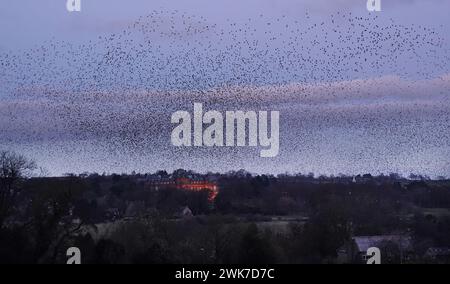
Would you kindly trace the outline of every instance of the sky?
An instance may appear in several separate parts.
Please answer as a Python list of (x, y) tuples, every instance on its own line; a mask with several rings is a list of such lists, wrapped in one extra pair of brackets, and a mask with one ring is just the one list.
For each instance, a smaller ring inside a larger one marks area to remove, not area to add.
[[(450, 51), (450, 20), (448, 16), (450, 0), (416, 1), (412, 0), (382, 1), (382, 11), (369, 13), (363, 0), (334, 1), (316, 0), (232, 0), (150, 1), (82, 0), (82, 12), (67, 12), (64, 1), (0, 0), (0, 150), (16, 151), (34, 159), (50, 176), (72, 172), (153, 172), (160, 169), (172, 170), (182, 168), (203, 172), (245, 169), (255, 173), (314, 173), (318, 175), (399, 173), (406, 176), (412, 173), (432, 176), (450, 176)], [(257, 148), (179, 148), (171, 145), (171, 114), (178, 110), (193, 111), (194, 102), (203, 103), (206, 110), (276, 110), (280, 112), (280, 154), (274, 158), (260, 158)]]

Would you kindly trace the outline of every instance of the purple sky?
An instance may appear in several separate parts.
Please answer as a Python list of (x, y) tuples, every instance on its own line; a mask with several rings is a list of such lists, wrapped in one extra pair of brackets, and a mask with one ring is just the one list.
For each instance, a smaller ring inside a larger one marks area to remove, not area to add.
[[(215, 23), (225, 23), (228, 18), (234, 21), (240, 21), (263, 14), (267, 17), (277, 17), (284, 15), (290, 18), (302, 20), (307, 12), (315, 19), (328, 18), (330, 14), (338, 12), (344, 13), (349, 11), (361, 15), (367, 15), (365, 0), (284, 0), (280, 1), (272, 0), (188, 0), (151, 0), (134, 0), (130, 3), (119, 0), (88, 0), (82, 1), (82, 13), (68, 13), (65, 8), (65, 0), (26, 0), (8, 1), (2, 0), (0, 12), (0, 48), (21, 48), (39, 44), (54, 37), (60, 39), (73, 41), (90, 39), (100, 34), (120, 31), (137, 18), (155, 9), (174, 10), (204, 17)], [(443, 26), (442, 31), (447, 31), (450, 24), (448, 13), (450, 9), (450, 0), (386, 0), (382, 2), (382, 12), (378, 15), (386, 20), (393, 18), (399, 23), (408, 24), (427, 25), (436, 27)]]
[[(0, 12), (0, 108), (0, 148), (21, 152), (33, 158), (53, 176), (69, 172), (118, 172), (171, 170), (182, 167), (199, 171), (224, 171), (243, 168), (257, 173), (312, 172), (317, 174), (400, 173), (404, 175), (415, 173), (433, 176), (450, 176), (450, 66), (449, 62), (450, 0), (418, 1), (410, 0), (382, 1), (382, 12), (369, 14), (363, 0), (328, 1), (322, 0), (233, 0), (149, 1), (83, 0), (81, 13), (68, 13), (62, 0), (18, 1), (2, 5)], [(205, 103), (207, 109), (228, 110), (279, 110), (281, 116), (280, 155), (273, 159), (259, 158), (258, 149), (181, 149), (170, 146), (170, 113), (181, 109), (191, 111), (194, 102)]]

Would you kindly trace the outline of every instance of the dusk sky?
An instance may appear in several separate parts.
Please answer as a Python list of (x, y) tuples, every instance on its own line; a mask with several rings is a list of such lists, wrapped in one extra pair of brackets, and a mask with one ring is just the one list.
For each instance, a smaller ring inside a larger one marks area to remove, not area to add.
[[(32, 158), (52, 176), (72, 172), (150, 172), (183, 168), (201, 172), (245, 169), (255, 173), (314, 173), (318, 175), (399, 173), (406, 176), (412, 173), (432, 176), (450, 176), (450, 17), (450, 0), (382, 0), (382, 11), (368, 13), (365, 0), (326, 1), (322, 0), (200, 0), (152, 1), (82, 0), (82, 12), (68, 12), (63, 0), (11, 1), (0, 0), (0, 149), (12, 150)], [(171, 145), (171, 114), (178, 110), (193, 111), (193, 102), (203, 103), (205, 110), (275, 110), (280, 112), (280, 154), (274, 158), (259, 158), (259, 148), (178, 148)]]

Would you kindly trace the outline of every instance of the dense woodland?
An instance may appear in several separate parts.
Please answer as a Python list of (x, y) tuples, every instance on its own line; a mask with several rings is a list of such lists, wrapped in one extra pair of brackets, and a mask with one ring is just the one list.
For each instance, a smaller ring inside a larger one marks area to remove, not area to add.
[[(434, 262), (426, 256), (426, 251), (431, 247), (450, 248), (450, 181), (443, 178), (432, 180), (426, 177), (414, 175), (405, 178), (395, 174), (375, 176), (368, 174), (358, 176), (316, 177), (312, 174), (280, 175), (253, 175), (242, 170), (222, 174), (216, 173), (200, 174), (180, 169), (170, 173), (163, 171), (145, 174), (105, 174), (87, 173), (78, 175), (68, 174), (63, 177), (40, 177), (35, 174), (36, 164), (21, 155), (9, 152), (0, 152), (0, 263), (66, 263), (66, 249), (73, 246), (80, 248), (83, 263), (239, 263), (255, 264), (276, 263), (336, 263), (338, 251), (354, 236), (370, 236), (394, 234), (409, 235), (412, 241), (412, 251), (406, 261), (411, 263)], [(164, 179), (175, 179), (181, 177), (215, 182), (219, 187), (219, 193), (214, 201), (209, 200), (207, 190), (195, 192), (170, 188), (156, 189), (150, 183)], [(386, 262), (398, 262), (395, 248), (391, 248)], [(182, 213), (188, 207), (191, 214)]]

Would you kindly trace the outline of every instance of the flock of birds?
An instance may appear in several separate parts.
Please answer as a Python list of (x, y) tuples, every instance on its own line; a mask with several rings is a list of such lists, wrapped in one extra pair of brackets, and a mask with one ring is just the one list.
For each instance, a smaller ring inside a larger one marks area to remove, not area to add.
[(209, 23), (207, 19), (174, 12), (154, 11), (145, 17), (141, 17), (121, 32), (101, 36), (86, 43), (78, 44), (54, 40), (32, 49), (24, 51), (1, 52), (0, 56), (1, 76), (14, 83), (16, 88), (42, 87), (50, 91), (68, 88), (72, 91), (123, 90), (185, 89), (190, 90), (232, 85), (257, 85), (284, 84), (290, 82), (302, 82), (307, 83), (340, 81), (355, 78), (364, 78), (379, 74), (395, 74), (406, 77), (426, 78), (447, 71), (449, 55), (441, 52), (445, 47), (443, 38), (431, 28), (396, 24), (393, 19), (388, 23), (375, 16), (363, 17), (354, 16), (350, 13), (331, 15), (328, 21), (314, 22), (307, 13), (302, 21), (289, 19), (285, 16), (277, 19), (261, 17), (240, 22), (227, 22), (221, 25)]
[[(335, 82), (362, 80), (390, 75), (412, 81), (432, 79), (449, 73), (450, 59), (444, 36), (432, 28), (415, 25), (404, 25), (372, 15), (363, 17), (347, 13), (338, 13), (318, 22), (307, 14), (297, 20), (289, 17), (268, 18), (263, 15), (234, 22), (230, 20), (214, 24), (208, 19), (174, 11), (155, 11), (141, 17), (122, 30), (80, 43), (67, 42), (55, 39), (28, 50), (0, 51), (0, 100), (10, 101), (7, 124), (2, 126), (6, 134), (0, 139), (6, 143), (9, 132), (23, 117), (24, 108), (18, 105), (24, 101), (38, 102), (44, 111), (33, 115), (30, 119), (46, 121), (46, 126), (51, 128), (45, 136), (42, 129), (34, 128), (23, 134), (25, 140), (58, 139), (59, 131), (52, 133), (51, 129), (60, 129), (73, 135), (72, 139), (85, 140), (102, 137), (112, 149), (121, 145), (127, 149), (148, 151), (148, 141), (166, 143), (171, 135), (160, 130), (167, 127), (171, 111), (186, 108), (195, 100), (212, 104), (252, 105), (260, 104), (270, 107), (270, 100), (255, 93), (258, 88), (274, 89), (289, 85), (329, 87), (328, 99), (333, 100), (346, 90), (336, 91)], [(300, 101), (309, 97), (307, 89), (298, 88), (296, 95)], [(17, 136), (9, 135), (9, 142), (13, 143)], [(355, 85), (347, 84), (341, 88), (351, 88)], [(235, 88), (241, 88), (248, 91), (237, 92)]]

